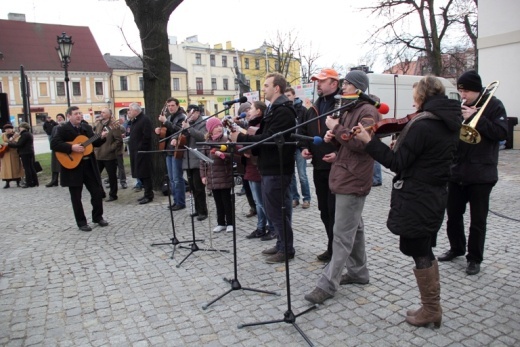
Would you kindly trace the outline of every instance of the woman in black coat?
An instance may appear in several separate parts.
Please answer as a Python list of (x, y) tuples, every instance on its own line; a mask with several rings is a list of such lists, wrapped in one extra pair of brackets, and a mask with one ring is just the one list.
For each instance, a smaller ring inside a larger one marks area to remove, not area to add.
[(8, 144), (10, 148), (17, 148), (18, 153), (21, 159), (22, 163), (25, 173), (25, 185), (22, 186), (22, 188), (27, 188), (39, 186), (38, 178), (34, 164), (35, 160), (34, 141), (33, 136), (30, 131), (30, 126), (27, 122), (22, 122), (19, 126), (20, 130), (20, 134), (19, 138), (17, 142), (9, 142)]
[(462, 121), (460, 103), (455, 100), (448, 99), (445, 94), (445, 88), (440, 80), (432, 76), (428, 76), (420, 80), (414, 90), (414, 101), (418, 111), (416, 115), (401, 132), (392, 150), (376, 138), (371, 139), (367, 131), (360, 126), (355, 128), (361, 132), (355, 136), (367, 144), (365, 149), (375, 160), (396, 173), (393, 182), (390, 211), (386, 225), (392, 233), (400, 236), (400, 249), (403, 254), (413, 257), (416, 266), (413, 270), (416, 278), (421, 296), (422, 308), (408, 311), (406, 321), (412, 325), (423, 326), (432, 323), (439, 327), (442, 319), (442, 309), (440, 305), (440, 289), (438, 265), (432, 250), (435, 245), (436, 235), (443, 222), (447, 199), (447, 183), (450, 176), (450, 168), (459, 139), (460, 129)]

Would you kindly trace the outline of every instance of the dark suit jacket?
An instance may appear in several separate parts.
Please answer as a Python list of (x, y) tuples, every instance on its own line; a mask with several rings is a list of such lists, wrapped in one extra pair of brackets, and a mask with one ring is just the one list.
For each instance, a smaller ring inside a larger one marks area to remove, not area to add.
[[(72, 152), (72, 144), (68, 143), (74, 141), (77, 136), (83, 135), (89, 138), (95, 135), (92, 128), (89, 124), (81, 123), (80, 133), (72, 126), (70, 122), (67, 122), (59, 127), (51, 140), (51, 150), (69, 154)], [(101, 187), (101, 180), (94, 152), (89, 156), (91, 160), (82, 160), (76, 168), (68, 169), (61, 167), (61, 185), (65, 187), (73, 187), (82, 186), (84, 181), (84, 170), (93, 170), (99, 181)], [(95, 147), (100, 147), (106, 140), (99, 138), (91, 144)]]
[(152, 136), (153, 130), (151, 121), (145, 114), (141, 113), (132, 121), (130, 132), (130, 137), (128, 143), (130, 156), (132, 177), (137, 178), (147, 178), (152, 176), (151, 172), (152, 162), (152, 155), (148, 153), (137, 153), (140, 151), (148, 151), (152, 150)]

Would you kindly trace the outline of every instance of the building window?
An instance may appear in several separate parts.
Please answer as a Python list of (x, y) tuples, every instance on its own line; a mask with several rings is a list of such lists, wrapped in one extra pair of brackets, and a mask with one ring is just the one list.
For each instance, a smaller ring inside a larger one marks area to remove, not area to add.
[(249, 58), (246, 58), (244, 59), (245, 69), (249, 69)]
[(72, 92), (73, 96), (81, 96), (81, 83), (79, 82), (72, 82)]
[(144, 89), (144, 80), (142, 76), (140, 77), (139, 78), (139, 91), (143, 91)]
[(197, 77), (196, 80), (196, 89), (197, 95), (202, 95), (203, 93), (203, 79), (199, 77)]
[(202, 65), (201, 53), (200, 55), (200, 53), (196, 53), (195, 56), (195, 64), (198, 65)]
[(172, 81), (173, 84), (172, 89), (175, 91), (180, 91), (180, 79), (178, 78), (173, 78)]
[(270, 65), (269, 60), (266, 60), (266, 71), (269, 71), (270, 69)]
[(248, 78), (246, 81), (246, 85), (250, 88), (248, 89), (251, 90), (250, 85), (250, 81)]
[(214, 67), (215, 66), (216, 66), (215, 60), (215, 56), (216, 55), (212, 54), (210, 56), (210, 65)]
[(65, 96), (65, 83), (63, 82), (56, 82), (56, 92), (57, 96)]
[(222, 67), (227, 67), (227, 56), (222, 56)]
[(223, 80), (223, 88), (224, 90), (228, 90), (229, 88), (228, 84), (228, 80), (229, 79), (225, 78)]
[(237, 57), (233, 57), (233, 67), (238, 67), (238, 61)]
[(213, 91), (214, 90), (218, 89), (217, 88), (217, 82), (216, 78), (212, 78), (211, 81)]
[(103, 82), (95, 82), (95, 91), (96, 95), (100, 96), (104, 95), (103, 86)]
[(48, 91), (48, 87), (47, 82), (39, 82), (39, 96), (42, 97), (47, 97), (49, 96)]
[(258, 70), (260, 69), (260, 61), (259, 59), (255, 59), (255, 69)]
[(259, 91), (260, 91), (261, 87), (260, 88), (261, 84), (260, 85), (261, 81), (260, 80), (256, 80), (256, 90)]
[(279, 66), (280, 66), (278, 61), (275, 61), (275, 71), (279, 71)]
[(121, 76), (120, 79), (120, 90), (123, 91), (128, 91), (128, 84), (127, 77), (125, 76)]

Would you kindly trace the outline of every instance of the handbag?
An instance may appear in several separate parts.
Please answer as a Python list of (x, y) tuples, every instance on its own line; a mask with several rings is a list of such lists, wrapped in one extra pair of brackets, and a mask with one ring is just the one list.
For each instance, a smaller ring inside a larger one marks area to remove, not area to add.
[(42, 172), (43, 169), (42, 168), (41, 163), (40, 165), (39, 161), (35, 161), (34, 164), (35, 169), (36, 173)]

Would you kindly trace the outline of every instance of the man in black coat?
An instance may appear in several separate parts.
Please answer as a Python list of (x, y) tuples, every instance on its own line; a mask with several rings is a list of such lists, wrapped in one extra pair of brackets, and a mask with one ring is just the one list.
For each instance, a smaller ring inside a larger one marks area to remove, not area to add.
[[(83, 147), (80, 143), (73, 143), (78, 136), (82, 135), (92, 140), (95, 135), (98, 138), (92, 142), (93, 147), (98, 147), (104, 143), (107, 133), (105, 130), (99, 135), (94, 134), (92, 127), (85, 122), (82, 121), (83, 117), (81, 112), (77, 106), (72, 106), (68, 108), (66, 114), (69, 121), (58, 128), (51, 140), (51, 149), (56, 152), (64, 153), (69, 155), (73, 153), (81, 153), (84, 155), (76, 167), (69, 169), (62, 165), (61, 168), (61, 185), (65, 187), (69, 187), (69, 191), (76, 222), (80, 230), (87, 232), (92, 230), (87, 221), (82, 204), (82, 193), (84, 184), (91, 196), (92, 212), (92, 221), (102, 227), (108, 226), (108, 222), (103, 219), (103, 190), (100, 176), (94, 152), (87, 147)], [(86, 155), (83, 153), (91, 153)]]
[(141, 107), (136, 102), (129, 105), (128, 117), (132, 122), (130, 133), (130, 137), (128, 143), (132, 177), (140, 179), (144, 188), (144, 196), (138, 200), (139, 204), (146, 204), (153, 201), (154, 195), (152, 181), (152, 159), (150, 154), (138, 152), (143, 151), (150, 151), (152, 148), (152, 138), (153, 130), (151, 121), (142, 111)]

